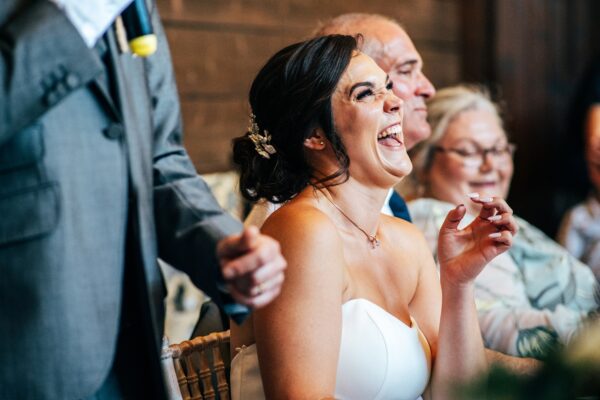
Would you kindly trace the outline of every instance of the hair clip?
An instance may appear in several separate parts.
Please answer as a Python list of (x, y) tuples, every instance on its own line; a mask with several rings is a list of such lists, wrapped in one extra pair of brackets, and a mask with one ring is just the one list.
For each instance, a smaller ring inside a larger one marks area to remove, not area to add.
[(264, 132), (264, 135), (261, 135), (261, 131), (257, 124), (255, 120), (255, 116), (252, 112), (250, 115), (250, 125), (248, 128), (248, 136), (255, 146), (255, 149), (259, 155), (266, 159), (270, 159), (270, 155), (275, 154), (277, 150), (270, 144), (271, 136), (266, 129)]

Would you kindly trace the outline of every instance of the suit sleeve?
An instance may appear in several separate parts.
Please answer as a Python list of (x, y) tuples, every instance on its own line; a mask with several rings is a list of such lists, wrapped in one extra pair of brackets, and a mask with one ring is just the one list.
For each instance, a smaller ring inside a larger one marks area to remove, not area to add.
[(64, 14), (51, 1), (35, 1), (10, 16), (0, 16), (3, 20), (0, 27), (0, 146), (37, 119), (71, 93), (86, 84), (102, 71), (102, 63), (93, 50), (88, 49), (80, 35)]
[(221, 305), (228, 301), (217, 288), (217, 282), (223, 282), (215, 251), (217, 242), (230, 234), (238, 233), (242, 228), (241, 223), (222, 210), (213, 196), (208, 186), (197, 173), (182, 144), (182, 131), (181, 114), (170, 55), (165, 36), (155, 8), (152, 13), (154, 26), (158, 39), (158, 49), (156, 54), (146, 60), (146, 65), (153, 107), (154, 143), (153, 177), (154, 181), (154, 209), (160, 258), (189, 275), (195, 284)]

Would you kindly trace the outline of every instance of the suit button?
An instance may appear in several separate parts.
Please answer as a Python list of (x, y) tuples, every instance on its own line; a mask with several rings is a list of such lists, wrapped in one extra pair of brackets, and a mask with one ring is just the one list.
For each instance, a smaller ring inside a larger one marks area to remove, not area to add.
[(58, 95), (61, 99), (67, 95), (69, 91), (70, 88), (66, 86), (66, 84), (62, 82), (57, 82), (59, 83), (56, 83), (54, 90)]
[(120, 139), (124, 134), (124, 128), (122, 124), (120, 123), (113, 123), (106, 128), (105, 128), (103, 133), (107, 138), (112, 139)]
[(45, 98), (44, 99), (47, 106), (51, 107), (58, 103), (59, 99), (60, 101), (60, 97), (59, 95), (56, 91), (52, 90), (45, 94)]
[(70, 73), (65, 77), (65, 78), (64, 82), (69, 89), (73, 89), (77, 87), (80, 83), (80, 80), (78, 76), (74, 74)]

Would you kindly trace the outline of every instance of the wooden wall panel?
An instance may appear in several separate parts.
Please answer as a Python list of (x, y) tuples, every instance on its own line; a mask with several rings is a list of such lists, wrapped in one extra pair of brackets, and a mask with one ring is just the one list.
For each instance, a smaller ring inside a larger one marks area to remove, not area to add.
[(570, 204), (566, 201), (563, 189), (573, 177), (563, 173), (573, 158), (583, 159), (582, 153), (566, 155), (561, 147), (565, 136), (573, 138), (580, 134), (567, 126), (568, 114), (577, 83), (591, 56), (582, 52), (577, 54), (572, 50), (594, 37), (574, 37), (570, 34), (580, 26), (587, 25), (584, 20), (572, 19), (571, 15), (589, 7), (589, 1), (574, 2), (566, 0), (549, 2), (541, 0), (516, 1), (497, 1), (496, 78), (503, 92), (511, 119), (508, 124), (519, 147), (515, 160), (515, 173), (511, 195), (516, 211), (551, 235), (555, 233), (560, 219)]
[(458, 82), (460, 77), (459, 28), (459, 0), (372, 0), (368, 2), (355, 0), (251, 0), (157, 0), (170, 44), (182, 103), (186, 146), (199, 172), (211, 172), (231, 169), (230, 140), (244, 132), (248, 119), (247, 95), (252, 79), (267, 59), (283, 46), (309, 37), (319, 22), (346, 12), (364, 12), (381, 13), (397, 19), (403, 24), (413, 38), (425, 61), (427, 74), (436, 85), (446, 85)]
[(435, 86), (440, 88), (451, 85), (456, 84), (460, 81), (460, 65), (461, 59), (456, 46), (453, 46), (446, 51), (441, 51), (416, 44), (424, 61), (424, 72), (430, 79)]
[(172, 50), (175, 63), (175, 71), (180, 93), (182, 97), (227, 98), (239, 98), (240, 94), (245, 98), (253, 76), (274, 52), (273, 49), (279, 49), (297, 39), (292, 35), (265, 35), (253, 33), (242, 34), (229, 32), (213, 31), (201, 31), (177, 28), (167, 30), (168, 39), (172, 45)]
[(183, 0), (157, 0), (163, 21), (169, 24), (193, 23), (204, 29), (236, 30), (240, 31), (257, 30), (274, 33), (286, 32), (308, 35), (318, 22), (343, 13), (352, 12), (363, 12), (380, 13), (395, 18), (411, 31), (414, 38), (420, 40), (425, 39), (446, 42), (455, 42), (458, 29), (458, 0), (368, 0), (332, 0), (328, 1), (318, 0), (225, 0), (221, 1)]
[(182, 99), (182, 106), (186, 148), (191, 158), (202, 173), (228, 170), (231, 164), (231, 138), (242, 135), (247, 125), (249, 110), (246, 102), (238, 99), (218, 99), (214, 100), (200, 99), (196, 100)]

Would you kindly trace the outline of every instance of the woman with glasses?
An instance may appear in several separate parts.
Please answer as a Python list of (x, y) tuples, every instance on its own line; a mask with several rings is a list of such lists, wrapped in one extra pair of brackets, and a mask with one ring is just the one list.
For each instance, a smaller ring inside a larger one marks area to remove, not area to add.
[[(519, 227), (512, 249), (491, 261), (475, 281), (475, 294), (481, 328), (487, 348), (518, 356), (540, 358), (551, 346), (567, 342), (590, 314), (598, 309), (598, 287), (590, 269), (570, 255), (567, 251), (537, 229), (522, 219), (516, 217)], [(414, 167), (411, 177), (403, 182), (402, 192), (410, 198), (419, 198), (409, 202), (409, 209), (414, 223), (424, 232), (432, 251), (436, 252), (438, 232), (447, 212), (459, 204), (466, 204), (469, 218), (462, 221), (461, 226), (470, 223), (479, 214), (482, 203), (507, 196), (513, 172), (513, 154), (516, 147), (508, 141), (497, 107), (481, 87), (457, 86), (440, 90), (428, 104), (428, 113), (432, 131), (431, 137), (417, 146), (411, 155)], [(471, 198), (478, 198), (480, 203), (472, 203)], [(491, 216), (489, 220), (500, 219), (500, 216)]]

